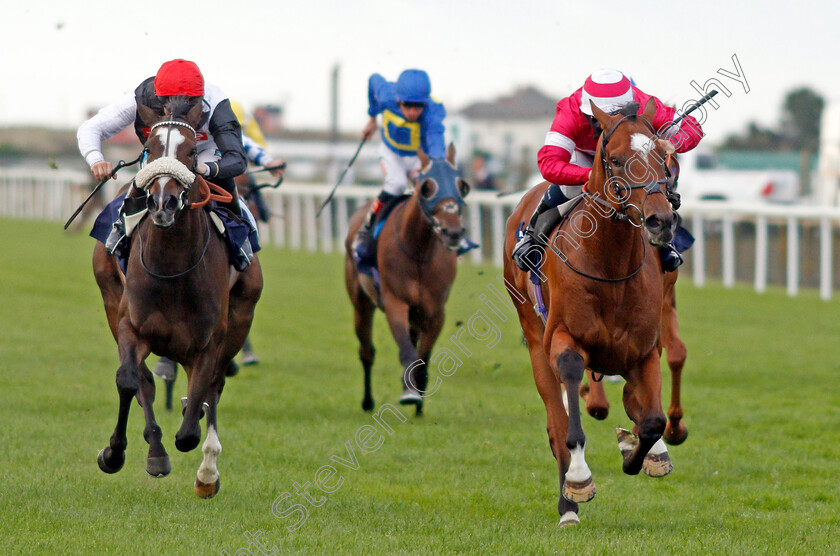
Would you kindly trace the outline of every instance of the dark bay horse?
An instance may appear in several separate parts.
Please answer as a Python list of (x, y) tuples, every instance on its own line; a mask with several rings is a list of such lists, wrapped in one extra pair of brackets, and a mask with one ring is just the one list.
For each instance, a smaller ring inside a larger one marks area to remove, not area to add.
[(637, 427), (638, 436), (619, 429), (619, 442), (625, 474), (636, 474), (644, 468), (650, 476), (663, 476), (673, 468), (661, 438), (667, 422), (661, 406), (660, 338), (665, 282), (656, 248), (651, 248), (671, 241), (677, 221), (667, 198), (666, 147), (657, 140), (651, 124), (656, 108), (652, 99), (640, 115), (637, 104), (613, 117), (592, 105), (593, 112), (603, 130), (595, 156), (595, 162), (580, 202), (549, 240), (549, 248), (536, 270), (547, 311), (545, 323), (525, 300), (537, 298), (529, 274), (518, 269), (510, 258), (518, 229), (540, 200), (544, 189), (536, 188), (525, 195), (507, 222), (505, 249), (505, 273), (527, 342), (536, 384), (547, 411), (549, 442), (558, 464), (562, 492), (558, 505), (562, 525), (578, 522), (578, 503), (591, 500), (596, 491), (584, 454), (586, 439), (581, 423), (579, 396), (568, 395), (568, 414), (563, 406), (561, 384), (570, 392), (578, 392), (587, 367), (600, 374), (621, 375), (625, 380), (623, 400), (626, 412)]
[(221, 450), (217, 425), (217, 406), (225, 381), (225, 372), (247, 336), (262, 289), (262, 272), (257, 258), (240, 274), (229, 265), (228, 249), (202, 206), (211, 198), (208, 184), (191, 172), (195, 162), (195, 130), (201, 116), (201, 108), (173, 104), (163, 118), (145, 106), (137, 106), (142, 118), (152, 131), (146, 143), (148, 161), (131, 186), (129, 196), (145, 203), (147, 213), (131, 234), (132, 245), (124, 276), (100, 241), (96, 243), (93, 258), (94, 273), (103, 297), (108, 322), (119, 348), (120, 366), (115, 377), (120, 400), (117, 424), (108, 446), (99, 453), (98, 464), (105, 473), (119, 472), (125, 461), (127, 419), (135, 395), (145, 414), (144, 437), (150, 445), (146, 469), (151, 476), (166, 476), (172, 469), (161, 440), (162, 432), (155, 419), (153, 408), (156, 385), (144, 359), (152, 352), (183, 364), (188, 377), (188, 393), (182, 424), (174, 439), (177, 449), (187, 452), (198, 446), (201, 436), (200, 419), (206, 408), (207, 434), (203, 449), (204, 457), (195, 482), (196, 493), (203, 498), (215, 496), (220, 486), (216, 460)]
[(403, 370), (401, 404), (416, 404), (416, 414), (421, 415), (428, 376), (426, 364), (444, 323), (444, 306), (456, 274), (457, 262), (456, 251), (465, 233), (461, 212), (465, 197), (469, 191), (469, 184), (459, 177), (454, 165), (454, 148), (450, 145), (446, 159), (428, 159), (421, 154), (422, 167), (413, 195), (393, 210), (380, 233), (377, 246), (378, 269), (381, 285), (378, 292), (370, 275), (359, 273), (354, 262), (352, 242), (367, 212), (368, 204), (362, 207), (351, 216), (346, 242), (345, 273), (346, 287), (355, 311), (355, 330), (360, 343), (359, 355), (364, 371), (364, 396), (361, 407), (367, 412), (374, 409), (370, 378), (375, 353), (371, 335), (374, 312), (377, 307), (384, 311), (392, 334), (399, 348), (399, 357)]

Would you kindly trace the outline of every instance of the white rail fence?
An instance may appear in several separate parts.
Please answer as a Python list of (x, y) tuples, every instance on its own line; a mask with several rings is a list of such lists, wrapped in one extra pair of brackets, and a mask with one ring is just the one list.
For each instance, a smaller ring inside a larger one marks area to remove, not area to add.
[[(695, 284), (700, 287), (710, 278), (719, 278), (726, 287), (732, 287), (738, 281), (751, 281), (758, 292), (764, 292), (770, 284), (784, 284), (790, 296), (796, 296), (802, 287), (818, 287), (822, 299), (829, 300), (835, 289), (840, 289), (840, 273), (834, 272), (833, 261), (840, 258), (836, 252), (840, 246), (840, 209), (808, 206), (751, 206), (706, 202), (683, 205), (680, 211), (688, 228), (697, 240), (689, 252), (683, 272), (692, 276)], [(261, 225), (262, 243), (299, 250), (330, 252), (341, 251), (350, 216), (360, 206), (378, 194), (378, 188), (343, 186), (338, 189), (332, 202), (317, 219), (315, 213), (332, 188), (328, 185), (284, 183), (279, 190), (263, 189), (268, 205), (274, 216), (269, 225)], [(85, 173), (60, 172), (24, 173), (0, 169), (0, 217), (65, 221), (89, 192), (90, 181)], [(467, 255), (472, 261), (502, 264), (505, 221), (519, 200), (518, 194), (499, 198), (493, 192), (474, 191), (469, 197), (465, 213), (467, 229), (471, 238), (483, 246)], [(112, 197), (116, 186), (109, 184), (107, 195)]]

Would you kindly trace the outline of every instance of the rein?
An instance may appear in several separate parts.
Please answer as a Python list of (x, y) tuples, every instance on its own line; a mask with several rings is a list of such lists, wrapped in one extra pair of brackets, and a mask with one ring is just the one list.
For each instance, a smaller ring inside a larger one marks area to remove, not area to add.
[(150, 270), (144, 260), (143, 253), (143, 246), (142, 233), (138, 228), (137, 232), (140, 252), (140, 262), (143, 269), (148, 275), (158, 279), (174, 279), (186, 275), (197, 267), (203, 259), (208, 249), (211, 238), (211, 233), (208, 220), (208, 216), (205, 214), (203, 218), (204, 220), (206, 231), (206, 240), (200, 256), (194, 264), (184, 271), (170, 275), (164, 275), (158, 274)]

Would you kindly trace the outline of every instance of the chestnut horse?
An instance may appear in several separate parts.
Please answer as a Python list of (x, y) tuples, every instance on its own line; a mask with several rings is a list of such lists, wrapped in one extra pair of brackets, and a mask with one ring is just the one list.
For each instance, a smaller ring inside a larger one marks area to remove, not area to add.
[(586, 440), (581, 421), (579, 396), (568, 395), (568, 414), (563, 406), (561, 383), (570, 392), (578, 392), (587, 367), (600, 374), (621, 375), (625, 380), (623, 400), (627, 414), (634, 421), (638, 435), (619, 429), (619, 442), (625, 474), (636, 474), (643, 469), (651, 476), (664, 476), (673, 468), (660, 439), (667, 423), (661, 406), (660, 335), (665, 285), (657, 251), (647, 245), (659, 246), (672, 240), (677, 221), (666, 196), (668, 180), (664, 160), (670, 152), (657, 140), (651, 122), (657, 109), (652, 99), (640, 115), (636, 103), (615, 116), (608, 115), (593, 105), (593, 114), (604, 129), (596, 151), (595, 163), (577, 206), (568, 216), (563, 227), (549, 239), (549, 248), (535, 270), (547, 310), (546, 323), (524, 300), (538, 298), (528, 273), (519, 270), (510, 258), (517, 230), (539, 201), (545, 188), (536, 188), (525, 195), (507, 222), (505, 249), (505, 275), (527, 341), (537, 387), (546, 407), (550, 446), (558, 464), (562, 492), (558, 505), (562, 526), (578, 522), (578, 504), (594, 498), (596, 488), (583, 454)]
[(118, 345), (120, 366), (115, 377), (120, 400), (117, 424), (108, 446), (99, 453), (98, 465), (106, 474), (120, 471), (125, 459), (127, 421), (132, 399), (136, 396), (145, 414), (144, 437), (150, 445), (146, 469), (151, 476), (162, 477), (172, 470), (153, 411), (155, 388), (153, 376), (144, 362), (151, 351), (183, 364), (188, 378), (188, 393), (181, 427), (175, 437), (175, 447), (184, 452), (194, 449), (201, 441), (200, 419), (206, 408), (207, 434), (203, 449), (204, 457), (195, 482), (196, 493), (203, 498), (215, 496), (220, 486), (216, 460), (221, 450), (217, 425), (217, 406), (225, 381), (225, 372), (247, 336), (262, 289), (262, 275), (257, 257), (241, 274), (232, 269), (225, 240), (216, 233), (208, 212), (200, 209), (211, 197), (207, 184), (189, 170), (195, 165), (195, 131), (201, 116), (201, 104), (192, 107), (177, 102), (168, 106), (169, 115), (163, 119), (146, 106), (138, 106), (139, 114), (152, 133), (145, 144), (149, 159), (131, 187), (129, 198), (145, 199), (147, 213), (131, 234), (132, 245), (124, 277), (100, 241), (96, 243), (93, 259), (94, 273), (102, 294), (109, 325)]
[(358, 273), (353, 257), (353, 240), (370, 205), (363, 206), (352, 215), (346, 240), (345, 277), (347, 290), (355, 311), (355, 331), (360, 343), (359, 355), (364, 371), (364, 396), (361, 407), (366, 411), (373, 411), (374, 405), (371, 389), (371, 371), (375, 352), (371, 335), (374, 312), (377, 307), (384, 311), (392, 334), (399, 348), (399, 357), (403, 370), (401, 404), (416, 404), (416, 414), (421, 416), (428, 377), (426, 364), (444, 323), (444, 306), (456, 274), (457, 262), (456, 250), (465, 234), (461, 211), (470, 186), (459, 176), (454, 164), (455, 149), (450, 145), (446, 159), (428, 159), (421, 152), (422, 170), (417, 180), (414, 193), (393, 210), (381, 230), (377, 245), (378, 271), (381, 285), (378, 291), (370, 275)]
[[(667, 414), (668, 420), (663, 436), (664, 441), (671, 445), (678, 445), (684, 442), (689, 434), (683, 418), (683, 410), (681, 404), (681, 377), (687, 354), (686, 346), (679, 335), (675, 293), (675, 284), (678, 277), (678, 271), (665, 273), (665, 296), (662, 311), (661, 343), (666, 353), (666, 359), (671, 373), (671, 399)], [(580, 392), (585, 401), (585, 406), (588, 413), (597, 419), (602, 420), (608, 416), (609, 407), (602, 381), (594, 379), (592, 371), (588, 370), (589, 383), (582, 385)]]

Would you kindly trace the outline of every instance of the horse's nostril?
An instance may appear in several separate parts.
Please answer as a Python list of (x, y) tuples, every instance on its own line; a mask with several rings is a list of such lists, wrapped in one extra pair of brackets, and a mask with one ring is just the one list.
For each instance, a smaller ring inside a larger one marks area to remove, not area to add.
[(659, 216), (653, 215), (648, 217), (645, 221), (645, 228), (650, 231), (655, 232), (663, 228), (663, 221)]
[(169, 196), (165, 204), (165, 206), (166, 210), (171, 211), (172, 211), (176, 210), (177, 206), (177, 201), (175, 197), (173, 196)]

